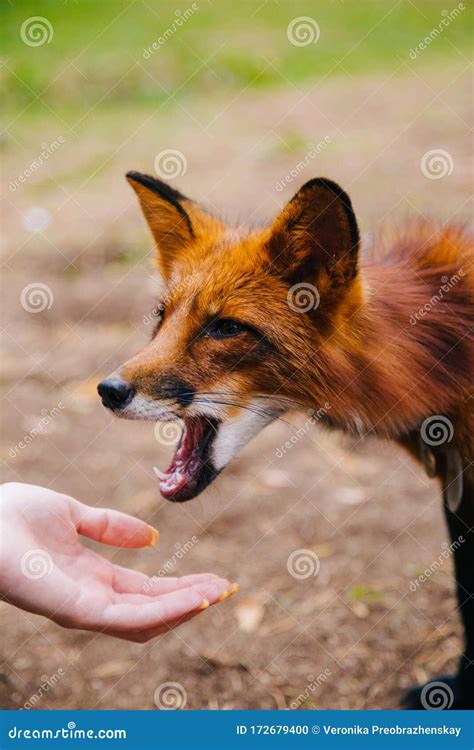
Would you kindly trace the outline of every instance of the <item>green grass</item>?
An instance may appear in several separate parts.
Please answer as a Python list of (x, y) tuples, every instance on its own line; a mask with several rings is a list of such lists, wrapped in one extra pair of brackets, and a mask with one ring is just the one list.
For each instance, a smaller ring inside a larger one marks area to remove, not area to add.
[[(100, 0), (13, 0), (2, 4), (2, 44), (5, 63), (2, 74), (7, 93), (5, 105), (9, 113), (26, 109), (32, 118), (37, 111), (47, 115), (49, 107), (61, 117), (77, 117), (77, 113), (94, 107), (96, 115), (119, 104), (153, 106), (220, 94), (234, 97), (244, 90), (273, 86), (286, 87), (331, 76), (397, 70), (403, 61), (412, 67), (442, 65), (449, 59), (469, 54), (470, 38), (469, 10), (463, 11), (415, 61), (410, 59), (410, 51), (441, 21), (443, 8), (450, 10), (457, 5), (440, 0), (389, 1), (373, 0), (334, 0), (318, 4), (303, 1), (296, 6), (292, 0), (237, 2), (233, 0), (197, 0), (198, 9), (180, 27), (176, 27), (162, 46), (145, 59), (142, 53), (169, 29), (173, 29), (177, 7), (183, 13), (193, 2)], [(313, 17), (321, 28), (318, 43), (300, 47), (289, 44), (286, 28), (296, 15)], [(20, 37), (21, 24), (31, 16), (43, 16), (51, 23), (54, 33), (50, 42), (36, 47), (25, 44)]]

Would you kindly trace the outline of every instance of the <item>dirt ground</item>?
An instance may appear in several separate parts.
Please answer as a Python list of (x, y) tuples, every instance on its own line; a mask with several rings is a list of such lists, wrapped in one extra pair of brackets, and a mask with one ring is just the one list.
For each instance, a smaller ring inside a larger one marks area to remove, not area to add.
[[(88, 130), (65, 132), (65, 143), (36, 179), (8, 197), (5, 205), (4, 294), (6, 313), (2, 367), (4, 383), (3, 478), (41, 484), (69, 493), (88, 503), (114, 507), (139, 516), (159, 528), (163, 539), (158, 550), (102, 552), (153, 576), (166, 564), (176, 574), (212, 570), (240, 583), (241, 593), (148, 645), (133, 645), (102, 636), (66, 630), (3, 604), (0, 608), (2, 640), (1, 688), (5, 707), (21, 708), (58, 669), (64, 673), (36, 704), (38, 708), (155, 709), (154, 691), (165, 682), (179, 683), (187, 695), (187, 708), (289, 708), (296, 702), (301, 709), (396, 708), (403, 688), (454, 668), (460, 645), (450, 560), (414, 592), (409, 584), (442, 553), (445, 534), (438, 488), (400, 451), (388, 445), (351, 442), (313, 427), (284, 451), (278, 451), (305, 421), (297, 415), (264, 431), (199, 499), (182, 505), (169, 503), (160, 498), (153, 466), (164, 467), (168, 451), (154, 437), (153, 424), (114, 421), (99, 404), (95, 383), (144, 344), (150, 332), (143, 318), (153, 305), (150, 244), (134, 198), (121, 175), (130, 168), (152, 172), (154, 155), (162, 148), (177, 147), (187, 156), (187, 174), (177, 181), (182, 190), (231, 216), (270, 216), (305, 180), (322, 173), (340, 182), (352, 196), (366, 240), (385, 221), (400, 221), (419, 214), (437, 216), (442, 221), (467, 219), (468, 165), (469, 81), (457, 68), (434, 75), (425, 72), (325, 82), (304, 89), (251, 95), (228, 102), (202, 101), (175, 124), (169, 114), (143, 116), (97, 133)], [(57, 122), (33, 134), (22, 134), (21, 143), (6, 153), (6, 172), (13, 180), (35, 152), (34, 140), (55, 138), (62, 130)], [(285, 147), (295, 131), (306, 142), (331, 141), (281, 193), (275, 186), (304, 156), (307, 149)], [(437, 147), (449, 152), (455, 164), (451, 175), (429, 180), (419, 168), (422, 155)], [(52, 305), (36, 315), (21, 308), (21, 293), (27, 284), (45, 283), (53, 293)], [(288, 573), (287, 558), (297, 549), (311, 550), (320, 560), (319, 574), (297, 579)], [(40, 233), (29, 233), (26, 220), (34, 206), (49, 212), (49, 225)], [(45, 430), (22, 449), (17, 444), (59, 403), (64, 404)]]

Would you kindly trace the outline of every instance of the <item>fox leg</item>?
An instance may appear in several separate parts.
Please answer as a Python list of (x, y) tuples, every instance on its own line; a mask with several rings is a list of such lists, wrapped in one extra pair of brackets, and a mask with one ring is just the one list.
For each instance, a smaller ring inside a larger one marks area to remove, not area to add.
[(474, 709), (474, 485), (470, 482), (465, 482), (460, 503), (456, 509), (450, 508), (445, 492), (444, 509), (453, 551), (458, 606), (464, 630), (464, 651), (461, 657), (457, 674), (434, 678), (424, 685), (411, 688), (402, 697), (402, 707), (409, 709), (428, 709), (433, 708)]

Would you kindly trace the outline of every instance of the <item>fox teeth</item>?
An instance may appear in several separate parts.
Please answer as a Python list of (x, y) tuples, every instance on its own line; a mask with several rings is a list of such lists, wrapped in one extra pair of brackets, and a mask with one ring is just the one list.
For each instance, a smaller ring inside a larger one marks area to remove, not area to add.
[(178, 472), (176, 472), (174, 476), (174, 481), (175, 479), (176, 483), (180, 483), (184, 478), (184, 476), (182, 473)]
[(163, 472), (159, 469), (157, 467), (153, 467), (153, 471), (155, 474), (160, 480), (161, 481), (167, 478), (168, 475), (164, 472)]

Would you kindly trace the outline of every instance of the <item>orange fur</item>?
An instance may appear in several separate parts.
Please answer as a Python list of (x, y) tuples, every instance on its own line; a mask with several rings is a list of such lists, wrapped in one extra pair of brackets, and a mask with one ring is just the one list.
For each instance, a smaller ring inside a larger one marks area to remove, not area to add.
[[(158, 245), (157, 261), (168, 285), (165, 315), (158, 334), (146, 348), (122, 368), (122, 375), (147, 395), (157, 394), (157, 376), (185, 373), (192, 387), (201, 392), (223, 391), (235, 394), (241, 401), (258, 394), (278, 398), (282, 405), (319, 409), (326, 401), (331, 405), (329, 423), (347, 430), (374, 434), (406, 441), (406, 436), (432, 414), (443, 414), (454, 422), (454, 439), (469, 465), (474, 460), (474, 441), (472, 433), (474, 360), (472, 338), (474, 289), (473, 246), (465, 234), (454, 227), (439, 229), (428, 224), (414, 224), (380, 251), (357, 258), (357, 247), (353, 247), (346, 213), (332, 193), (329, 198), (319, 185), (309, 186), (310, 206), (305, 191), (300, 191), (270, 227), (257, 231), (229, 228), (186, 199), (181, 202), (190, 217), (195, 236), (190, 237), (183, 220), (166, 200), (131, 179)], [(199, 335), (209, 321), (216, 318), (232, 318), (247, 324), (256, 331), (234, 339), (213, 342)], [(286, 301), (291, 284), (309, 282), (320, 292), (320, 306), (304, 314), (292, 310)], [(445, 278), (454, 279), (447, 292), (441, 292)], [(429, 303), (429, 312), (418, 313)]]
[[(280, 414), (294, 407), (314, 411), (329, 425), (360, 435), (371, 434), (395, 440), (423, 461), (430, 476), (438, 476), (443, 486), (443, 503), (453, 549), (459, 607), (465, 633), (465, 650), (456, 676), (446, 677), (454, 708), (474, 708), (474, 470), (474, 349), (473, 344), (474, 298), (473, 242), (461, 229), (416, 222), (394, 237), (385, 236), (372, 253), (360, 252), (358, 227), (349, 197), (334, 183), (322, 177), (305, 184), (268, 227), (257, 230), (230, 228), (165, 183), (134, 172), (128, 177), (137, 194), (157, 245), (157, 263), (167, 287), (158, 303), (156, 326), (150, 344), (98, 387), (105, 406), (124, 418), (166, 420), (183, 417), (183, 431), (169, 468), (159, 474), (161, 495), (175, 502), (190, 500), (205, 489), (243, 445)], [(407, 691), (404, 706), (423, 708), (426, 686)], [(433, 423), (449, 427), (441, 437), (426, 426)]]

